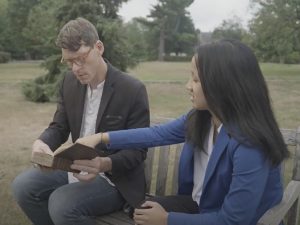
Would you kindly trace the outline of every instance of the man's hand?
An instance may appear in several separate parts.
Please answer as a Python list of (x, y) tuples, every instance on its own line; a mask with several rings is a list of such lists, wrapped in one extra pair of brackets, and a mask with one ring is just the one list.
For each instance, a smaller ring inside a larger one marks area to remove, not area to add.
[(101, 133), (96, 133), (98, 134), (95, 134), (88, 136), (83, 137), (76, 140), (76, 143), (79, 143), (90, 147), (95, 148), (95, 146), (101, 142), (101, 135), (102, 137)]
[(136, 224), (141, 225), (167, 225), (167, 222), (168, 214), (165, 210), (159, 203), (151, 201), (146, 201), (141, 207), (145, 209), (135, 209), (134, 216), (134, 218), (133, 218)]
[(112, 166), (112, 162), (110, 158), (108, 157), (97, 157), (91, 160), (75, 160), (71, 166), (72, 169), (75, 169), (86, 173), (87, 174), (82, 174), (74, 173), (73, 175), (80, 181), (90, 181), (94, 179), (99, 173), (103, 172), (107, 172), (111, 170)]
[[(52, 155), (54, 154), (47, 144), (45, 143), (41, 140), (37, 139), (33, 144), (32, 149), (32, 155), (35, 152), (41, 152), (46, 153)], [(54, 170), (48, 167), (43, 166), (36, 164), (35, 163), (35, 167), (39, 167), (41, 170), (46, 171), (51, 171)]]

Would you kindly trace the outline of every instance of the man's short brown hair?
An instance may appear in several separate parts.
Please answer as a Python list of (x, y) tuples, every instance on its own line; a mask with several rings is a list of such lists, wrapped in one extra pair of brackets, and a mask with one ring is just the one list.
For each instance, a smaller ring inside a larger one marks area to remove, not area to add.
[(89, 46), (91, 47), (96, 43), (99, 38), (97, 31), (94, 25), (86, 19), (80, 17), (74, 20), (71, 20), (63, 26), (59, 33), (56, 41), (56, 45), (61, 48), (67, 49), (71, 51), (77, 51), (83, 45)]

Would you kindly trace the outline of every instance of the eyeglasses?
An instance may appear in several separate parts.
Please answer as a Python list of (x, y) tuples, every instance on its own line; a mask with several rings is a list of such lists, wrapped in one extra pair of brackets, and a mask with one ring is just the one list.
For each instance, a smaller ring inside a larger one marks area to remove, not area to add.
[(94, 47), (90, 47), (90, 49), (85, 53), (83, 55), (73, 59), (64, 59), (62, 56), (61, 61), (62, 64), (66, 64), (69, 68), (72, 68), (74, 63), (75, 65), (76, 63), (76, 65), (81, 67), (86, 63), (86, 59), (93, 48)]

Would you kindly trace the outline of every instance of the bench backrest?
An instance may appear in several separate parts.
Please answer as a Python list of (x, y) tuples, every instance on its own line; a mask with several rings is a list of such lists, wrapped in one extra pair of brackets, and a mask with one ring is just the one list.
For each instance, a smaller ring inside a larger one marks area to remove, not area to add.
[(297, 130), (281, 129), (282, 134), (284, 138), (285, 142), (288, 146), (291, 154), (290, 158), (284, 162), (282, 167), (282, 171), (286, 186), (283, 198), (280, 204), (267, 211), (259, 221), (257, 225), (278, 225), (283, 219), (286, 225), (299, 225), (300, 195), (300, 126)]
[(176, 144), (178, 145), (166, 146), (162, 146), (154, 148), (150, 148), (148, 151), (145, 169), (146, 179), (146, 188), (147, 192), (151, 195), (168, 195), (177, 193), (178, 183), (177, 181), (178, 177), (178, 171), (179, 159), (182, 149), (183, 144)]
[[(178, 186), (177, 182), (178, 176), (178, 164), (183, 144), (176, 144), (178, 145), (166, 146), (162, 146), (154, 148), (150, 148), (148, 151), (145, 170), (146, 175), (147, 191), (150, 195), (165, 195), (176, 194)], [(299, 198), (300, 192), (300, 126), (297, 130), (285, 129), (281, 129), (285, 142), (289, 147), (291, 154), (290, 159), (283, 163), (282, 170), (287, 185), (291, 180), (299, 181), (299, 186), (297, 181), (291, 189), (293, 193), (284, 193), (291, 195), (284, 199), (289, 202), (285, 203), (287, 212), (282, 215), (277, 215), (279, 222), (280, 218), (286, 217), (286, 225), (298, 225), (300, 204)], [(268, 222), (270, 220), (266, 216), (266, 222), (260, 224), (273, 224)], [(291, 207), (287, 207), (290, 203)]]

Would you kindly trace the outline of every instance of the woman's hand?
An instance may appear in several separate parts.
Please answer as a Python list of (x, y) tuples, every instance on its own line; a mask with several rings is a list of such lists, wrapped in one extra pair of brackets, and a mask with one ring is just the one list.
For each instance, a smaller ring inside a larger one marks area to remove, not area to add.
[(165, 210), (159, 203), (151, 201), (146, 201), (141, 207), (146, 209), (135, 209), (134, 216), (134, 220), (136, 224), (141, 225), (167, 225), (168, 214)]
[(79, 143), (90, 147), (95, 148), (95, 146), (101, 142), (101, 138), (102, 134), (100, 133), (96, 133), (98, 134), (95, 134), (88, 136), (80, 138), (76, 140), (76, 143)]

